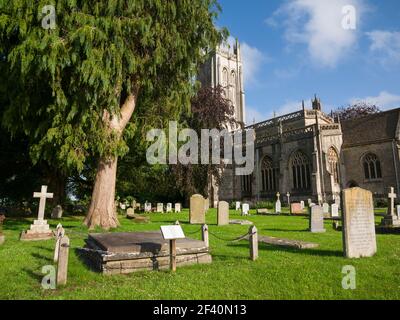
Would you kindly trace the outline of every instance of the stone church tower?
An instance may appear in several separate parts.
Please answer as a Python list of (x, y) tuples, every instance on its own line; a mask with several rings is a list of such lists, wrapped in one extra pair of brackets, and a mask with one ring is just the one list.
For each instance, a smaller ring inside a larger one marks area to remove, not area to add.
[(210, 86), (214, 88), (219, 85), (224, 87), (225, 97), (231, 101), (234, 107), (236, 120), (245, 123), (245, 97), (243, 77), (243, 67), (241, 51), (239, 43), (237, 39), (233, 47), (226, 43), (220, 46), (211, 54), (209, 59), (202, 67), (199, 74), (198, 79), (203, 86)]
[[(220, 86), (224, 89), (225, 98), (231, 101), (235, 111), (235, 117), (238, 122), (245, 123), (245, 94), (244, 87), (243, 64), (240, 43), (237, 39), (232, 47), (228, 42), (221, 45), (211, 54), (209, 59), (201, 68), (198, 79), (203, 86), (209, 86), (213, 88)], [(233, 168), (227, 167), (223, 173), (223, 186), (217, 186), (214, 180), (209, 183), (209, 198), (211, 205), (217, 207), (218, 201), (228, 199), (236, 199), (241, 196), (240, 183), (240, 177), (235, 176)]]

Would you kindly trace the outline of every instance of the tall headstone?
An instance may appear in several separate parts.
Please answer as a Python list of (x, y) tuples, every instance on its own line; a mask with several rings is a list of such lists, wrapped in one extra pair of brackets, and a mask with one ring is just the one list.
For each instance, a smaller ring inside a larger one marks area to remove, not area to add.
[(343, 241), (344, 255), (348, 258), (355, 258), (370, 257), (376, 254), (377, 250), (374, 210), (372, 193), (370, 191), (359, 188), (351, 188), (343, 191), (343, 215), (342, 219), (343, 229)]
[(205, 224), (205, 208), (204, 199), (202, 195), (196, 194), (197, 195), (193, 195), (190, 199), (190, 224)]
[(290, 208), (291, 201), (290, 203), (290, 197), (291, 195), (288, 191), (286, 195), (287, 197), (287, 203)]
[(57, 285), (66, 285), (67, 281), (68, 267), (68, 261), (70, 241), (68, 237), (66, 236), (65, 236), (60, 239), (60, 245), (58, 258), (57, 277)]
[(163, 203), (157, 203), (157, 213), (163, 213), (164, 211), (164, 207)]
[(61, 206), (62, 205), (57, 205), (52, 211), (51, 218), (54, 219), (61, 219), (63, 214), (63, 210)]
[(176, 203), (175, 206), (175, 213), (180, 213), (181, 211), (181, 204), (180, 203)]
[(166, 211), (167, 213), (171, 213), (173, 211), (172, 208), (172, 203), (167, 203)]
[(217, 222), (218, 220), (218, 226), (230, 225), (229, 224), (229, 206), (228, 202), (222, 201), (221, 200), (218, 204), (218, 217)]
[(54, 262), (57, 263), (58, 261), (60, 247), (61, 237), (62, 239), (65, 235), (65, 231), (61, 224), (59, 224), (56, 229), (56, 242), (54, 254)]
[(310, 211), (309, 215), (310, 231), (313, 233), (322, 233), (326, 232), (325, 228), (324, 227), (324, 220), (323, 209), (321, 206), (315, 205), (311, 207), (310, 207), (309, 211)]
[(280, 214), (282, 210), (281, 207), (280, 194), (278, 191), (277, 196), (277, 200), (275, 204), (275, 212), (276, 214)]
[(339, 205), (335, 203), (331, 205), (331, 217), (334, 218), (338, 218), (339, 216)]
[(300, 202), (301, 210), (304, 210), (305, 208), (305, 202), (303, 201)]
[(34, 223), (30, 226), (30, 230), (22, 232), (20, 239), (24, 241), (47, 240), (53, 238), (53, 233), (50, 229), (48, 224), (46, 219), (45, 221), (44, 219), (46, 200), (53, 198), (53, 193), (47, 193), (47, 186), (42, 186), (40, 193), (36, 192), (33, 195), (34, 198), (40, 198), (38, 213), (38, 219), (34, 221)]
[(381, 225), (387, 227), (400, 227), (400, 220), (398, 215), (399, 214), (395, 212), (395, 200), (397, 196), (393, 187), (391, 187), (388, 196), (389, 203), (387, 215), (382, 219)]
[(249, 215), (250, 207), (250, 205), (246, 203), (242, 204), (242, 215), (245, 216)]

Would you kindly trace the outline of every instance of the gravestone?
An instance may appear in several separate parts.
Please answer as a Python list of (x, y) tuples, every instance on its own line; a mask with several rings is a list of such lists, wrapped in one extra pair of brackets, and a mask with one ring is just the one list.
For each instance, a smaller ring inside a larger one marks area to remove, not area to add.
[(218, 220), (218, 226), (230, 225), (229, 224), (229, 206), (228, 202), (222, 201), (221, 200), (218, 204), (218, 217), (217, 222)]
[(249, 204), (242, 204), (242, 215), (245, 216), (249, 215), (250, 208)]
[(60, 247), (61, 237), (62, 239), (65, 235), (65, 230), (60, 223), (57, 227), (56, 230), (56, 243), (55, 247), (54, 256), (53, 258), (55, 263), (59, 262), (58, 261)]
[(190, 199), (190, 224), (205, 224), (205, 201), (202, 195), (196, 194), (197, 195), (193, 195)]
[(62, 205), (57, 205), (53, 210), (51, 216), (52, 219), (61, 219), (63, 214), (63, 210), (61, 206)]
[(269, 214), (269, 213), (268, 209), (264, 208), (259, 208), (261, 209), (257, 209), (257, 214), (260, 215), (265, 215)]
[(286, 195), (287, 197), (287, 203), (290, 208), (291, 201), (290, 203), (290, 199), (291, 195), (288, 191)]
[(351, 188), (343, 191), (343, 215), (342, 219), (343, 227), (343, 241), (344, 255), (348, 258), (355, 258), (370, 257), (375, 255), (377, 251), (373, 199), (372, 194), (370, 191), (359, 188)]
[(132, 208), (128, 208), (127, 213), (127, 217), (130, 218), (134, 218), (135, 214), (135, 210)]
[(326, 232), (325, 228), (324, 227), (324, 220), (323, 209), (321, 206), (315, 205), (309, 209), (310, 213), (309, 217), (310, 231), (313, 233), (322, 233)]
[(388, 196), (389, 203), (387, 215), (382, 219), (381, 226), (392, 228), (390, 227), (400, 227), (400, 220), (398, 214), (398, 212), (395, 212), (395, 200), (397, 196), (393, 187), (390, 187), (390, 192)]
[(312, 199), (308, 199), (307, 201), (309, 208), (313, 202), (312, 203)]
[(164, 211), (163, 203), (157, 203), (157, 210), (156, 208), (157, 212), (158, 213), (163, 213)]
[(277, 196), (277, 200), (275, 204), (275, 212), (276, 214), (280, 214), (282, 209), (281, 208), (280, 194), (278, 191)]
[(303, 211), (305, 208), (305, 202), (303, 201), (300, 202), (301, 208)]
[(339, 216), (339, 205), (335, 203), (331, 205), (331, 217), (334, 218), (338, 218)]
[(172, 208), (172, 203), (167, 203), (166, 211), (167, 213), (171, 213), (173, 211)]
[(290, 206), (291, 214), (295, 214), (293, 215), (299, 214), (303, 214), (303, 209), (302, 211), (301, 204), (299, 203), (292, 203)]
[(60, 245), (58, 258), (57, 275), (57, 285), (66, 285), (67, 281), (68, 267), (68, 261), (70, 241), (68, 237), (67, 236), (63, 236), (60, 240)]
[(42, 186), (40, 193), (35, 192), (33, 195), (34, 198), (40, 198), (38, 213), (38, 219), (31, 225), (29, 230), (22, 232), (20, 239), (23, 241), (27, 241), (46, 240), (53, 238), (53, 233), (50, 229), (49, 224), (48, 226), (47, 220), (44, 220), (45, 208), (46, 203), (46, 199), (50, 199), (53, 198), (53, 193), (47, 193), (47, 186)]
[(151, 212), (152, 210), (152, 204), (147, 202), (146, 201), (145, 206), (144, 208), (146, 213)]
[(180, 203), (176, 203), (175, 206), (175, 213), (180, 213), (181, 211), (181, 204)]
[(400, 220), (400, 205), (399, 205), (395, 208), (397, 208), (397, 216)]
[(120, 203), (119, 206), (121, 210), (126, 210), (126, 204), (124, 203)]
[(324, 218), (328, 218), (332, 217), (330, 215), (330, 207), (328, 203), (323, 203), (323, 210)]
[(0, 245), (2, 245), (5, 241), (5, 237), (3, 233), (3, 223), (5, 219), (5, 215), (0, 215)]
[(240, 210), (241, 206), (241, 202), (236, 202), (236, 205), (235, 210), (238, 211)]

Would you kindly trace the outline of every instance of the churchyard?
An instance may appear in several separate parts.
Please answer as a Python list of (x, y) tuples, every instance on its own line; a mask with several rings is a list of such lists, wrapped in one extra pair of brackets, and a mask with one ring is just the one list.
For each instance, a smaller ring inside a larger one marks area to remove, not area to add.
[[(141, 271), (128, 274), (104, 275), (91, 269), (81, 258), (78, 249), (83, 247), (88, 234), (87, 228), (82, 224), (84, 217), (66, 212), (61, 219), (47, 219), (50, 229), (54, 231), (60, 222), (70, 241), (67, 284), (54, 290), (43, 288), (41, 284), (44, 275), (42, 267), (56, 265), (53, 260), (56, 239), (37, 241), (20, 241), (21, 232), (29, 229), (34, 219), (8, 217), (4, 222), (5, 243), (0, 248), (0, 299), (165, 299), (169, 300), (184, 299), (378, 299), (387, 300), (400, 298), (400, 272), (398, 267), (400, 256), (400, 240), (398, 232), (376, 233), (378, 252), (370, 258), (350, 259), (343, 258), (342, 231), (333, 229), (331, 220), (322, 221), (325, 232), (310, 232), (310, 222), (307, 215), (290, 215), (290, 207), (282, 206), (282, 215), (257, 215), (253, 208), (245, 217), (237, 210), (229, 210), (229, 219), (235, 221), (249, 220), (258, 229), (258, 257), (254, 262), (249, 257), (249, 240), (230, 241), (249, 232), (249, 225), (231, 224), (218, 217), (217, 209), (209, 209), (205, 220), (209, 230), (209, 245), (213, 263), (178, 267), (176, 273), (167, 269), (159, 271)], [(189, 209), (178, 212), (139, 214), (150, 219), (148, 223), (136, 222), (126, 217), (126, 213), (119, 215), (120, 227), (111, 231), (117, 233), (158, 232), (161, 226), (174, 225), (178, 220), (187, 238), (202, 240), (201, 224), (189, 224)], [(297, 248), (271, 244), (270, 236), (277, 240), (281, 239), (294, 240), (318, 245), (312, 248)], [(344, 269), (350, 265), (356, 272), (356, 286), (354, 290), (343, 287)], [(375, 210), (375, 224), (379, 225), (387, 209)], [(110, 234), (97, 228), (93, 233)], [(157, 203), (152, 205), (157, 210)]]

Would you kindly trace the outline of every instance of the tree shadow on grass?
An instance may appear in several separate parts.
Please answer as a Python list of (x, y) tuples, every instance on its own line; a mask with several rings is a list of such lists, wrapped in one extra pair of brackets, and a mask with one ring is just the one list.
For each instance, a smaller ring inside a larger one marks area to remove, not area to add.
[(29, 275), (31, 278), (41, 283), (42, 280), (45, 275), (46, 274), (43, 274), (39, 271), (35, 271), (30, 269), (24, 268), (23, 267), (22, 271)]
[[(341, 251), (327, 250), (322, 250), (317, 248), (313, 249), (299, 249), (268, 244), (260, 243), (259, 246), (259, 250), (280, 251), (285, 252), (305, 255), (310, 256), (315, 256), (328, 257), (326, 256), (335, 257), (343, 257), (343, 252)], [(238, 246), (242, 247), (249, 248), (249, 244), (243, 243), (243, 242), (239, 244), (228, 244), (228, 248), (230, 246)]]
[(46, 263), (52, 264), (53, 262), (53, 260), (47, 256), (36, 253), (32, 253), (31, 255), (36, 259), (38, 259), (42, 261), (42, 260), (46, 261)]
[(6, 219), (3, 226), (3, 230), (6, 231), (17, 231), (15, 230), (21, 231), (25, 228), (26, 229), (31, 223), (32, 225), (32, 220), (27, 218), (18, 218), (20, 219), (13, 218), (9, 218), (7, 219)]

